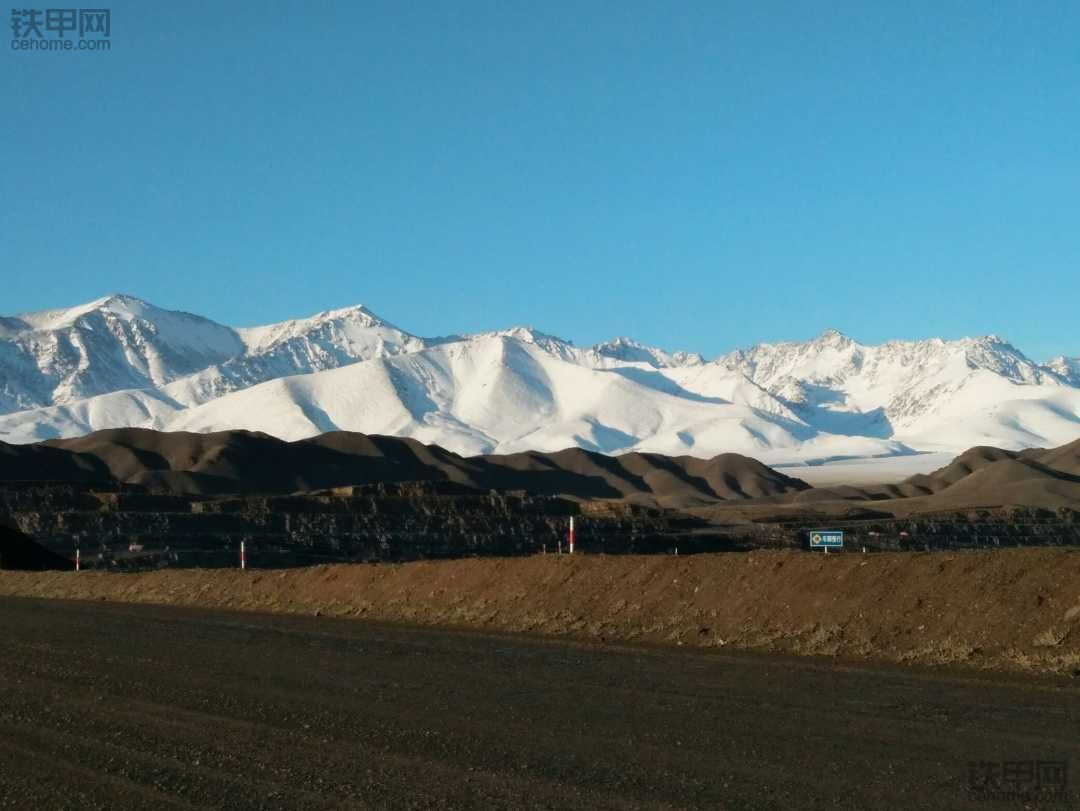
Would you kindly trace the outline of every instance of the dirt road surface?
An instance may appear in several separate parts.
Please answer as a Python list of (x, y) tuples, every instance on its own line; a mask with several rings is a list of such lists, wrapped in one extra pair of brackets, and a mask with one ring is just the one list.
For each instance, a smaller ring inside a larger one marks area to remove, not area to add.
[(2, 598), (0, 628), (5, 647), (0, 663), (0, 806), (24, 808), (469, 808), (985, 808), (1022, 806), (974, 801), (968, 794), (970, 762), (1067, 761), (1074, 784), (1080, 782), (1080, 695), (1074, 681), (945, 671), (844, 666), (815, 658), (529, 639), (516, 636), (398, 627), (351, 620), (138, 605)]

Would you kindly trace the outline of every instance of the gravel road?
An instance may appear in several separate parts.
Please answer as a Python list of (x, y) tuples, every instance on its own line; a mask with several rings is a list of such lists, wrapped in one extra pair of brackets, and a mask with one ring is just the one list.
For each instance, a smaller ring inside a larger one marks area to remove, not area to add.
[(1073, 683), (937, 671), (843, 666), (817, 659), (578, 643), (379, 625), (360, 621), (129, 605), (2, 598), (0, 628), (6, 647), (0, 667), (0, 806), (24, 808), (530, 808), (1008, 808), (968, 797), (969, 763), (1065, 761), (1072, 772), (1071, 804), (1080, 800), (1080, 685)]

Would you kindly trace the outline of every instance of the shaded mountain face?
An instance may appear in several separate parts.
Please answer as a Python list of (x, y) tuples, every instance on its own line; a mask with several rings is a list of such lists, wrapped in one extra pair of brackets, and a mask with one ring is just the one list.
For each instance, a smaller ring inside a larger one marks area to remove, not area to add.
[(79, 307), (0, 318), (0, 440), (15, 443), (79, 436), (96, 430), (125, 427), (198, 432), (246, 429), (293, 441), (336, 430), (407, 437), (467, 454), (553, 452), (570, 446), (607, 454), (643, 453), (710, 458), (729, 451), (779, 464), (904, 455), (917, 451), (955, 451), (986, 444), (1013, 450), (1064, 444), (1080, 435), (1080, 382), (1075, 361), (1063, 357), (1041, 366), (999, 337), (895, 342), (870, 347), (832, 330), (802, 343), (764, 344), (707, 361), (693, 353), (665, 351), (622, 338), (584, 348), (531, 328), (435, 338), (416, 337), (359, 306), (260, 327), (233, 329), (190, 314), (167, 311), (129, 296), (111, 296)]
[(0, 442), (0, 481), (48, 481), (71, 482), (94, 482), (111, 480), (115, 477), (106, 462), (92, 454), (88, 455), (66, 448), (56, 448), (45, 445), (10, 445)]
[(0, 570), (44, 571), (49, 570), (69, 571), (74, 569), (74, 564), (69, 560), (47, 549), (0, 519)]
[(524, 490), (528, 493), (622, 499), (653, 505), (679, 506), (781, 494), (807, 489), (806, 483), (771, 469), (757, 461), (733, 453), (707, 459), (632, 453), (615, 457), (574, 448), (548, 454), (532, 452), (503, 456), (464, 457), (414, 440), (338, 432), (290, 443), (262, 434), (235, 431), (214, 433), (166, 433), (143, 429), (113, 429), (74, 439), (18, 446), (0, 444), (0, 480), (115, 481), (144, 486), (155, 492), (201, 494), (238, 493), (286, 493), (382, 482), (421, 481), (448, 482), (480, 490)]

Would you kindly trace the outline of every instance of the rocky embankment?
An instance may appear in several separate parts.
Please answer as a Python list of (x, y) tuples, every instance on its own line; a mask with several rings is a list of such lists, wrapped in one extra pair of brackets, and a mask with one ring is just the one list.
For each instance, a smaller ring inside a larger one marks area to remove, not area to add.
[(264, 566), (289, 566), (339, 562), (399, 561), (493, 555), (526, 555), (555, 550), (565, 540), (570, 516), (576, 517), (579, 548), (590, 553), (660, 553), (805, 548), (812, 529), (843, 529), (847, 546), (855, 549), (905, 551), (1080, 545), (1080, 513), (1074, 510), (1019, 507), (900, 517), (845, 510), (841, 516), (808, 504), (796, 510), (741, 500), (698, 510), (673, 510), (609, 499), (586, 500), (516, 491), (488, 491), (449, 482), (407, 482), (372, 484), (285, 495), (230, 495), (162, 494), (125, 484), (9, 483), (0, 486), (0, 522), (12, 526), (54, 554), (71, 560), (79, 548), (84, 567), (133, 570), (180, 566), (225, 567), (237, 564), (241, 542), (251, 563)]
[(18, 596), (124, 601), (353, 617), (390, 622), (449, 626), (602, 640), (771, 651), (865, 660), (1020, 671), (1080, 677), (1080, 551), (1045, 548), (941, 553), (833, 554), (781, 551), (685, 556), (538, 555), (527, 557), (322, 566), (287, 570), (173, 570), (132, 574), (0, 572), (0, 593)]
[(85, 567), (141, 569), (169, 566), (235, 566), (242, 541), (251, 564), (281, 566), (363, 561), (393, 561), (485, 555), (517, 555), (556, 550), (567, 534), (570, 516), (577, 518), (580, 539), (595, 553), (666, 552), (682, 543), (684, 551), (725, 549), (735, 544), (729, 537), (710, 531), (706, 520), (619, 501), (581, 502), (561, 497), (514, 492), (481, 491), (452, 483), (398, 483), (376, 484), (291, 495), (202, 496), (154, 494), (123, 485), (109, 489), (72, 484), (0, 487), (0, 512), (8, 523), (52, 552), (71, 558), (78, 547)]

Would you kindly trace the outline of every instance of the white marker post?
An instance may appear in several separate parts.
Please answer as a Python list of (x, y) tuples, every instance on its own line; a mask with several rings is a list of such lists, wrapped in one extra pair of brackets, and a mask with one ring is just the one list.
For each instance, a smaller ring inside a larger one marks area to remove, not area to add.
[(573, 554), (575, 546), (575, 538), (574, 517), (570, 516), (570, 521), (568, 538), (569, 550), (569, 554)]
[(241, 541), (240, 548), (240, 567), (242, 570), (246, 569), (245, 541)]

